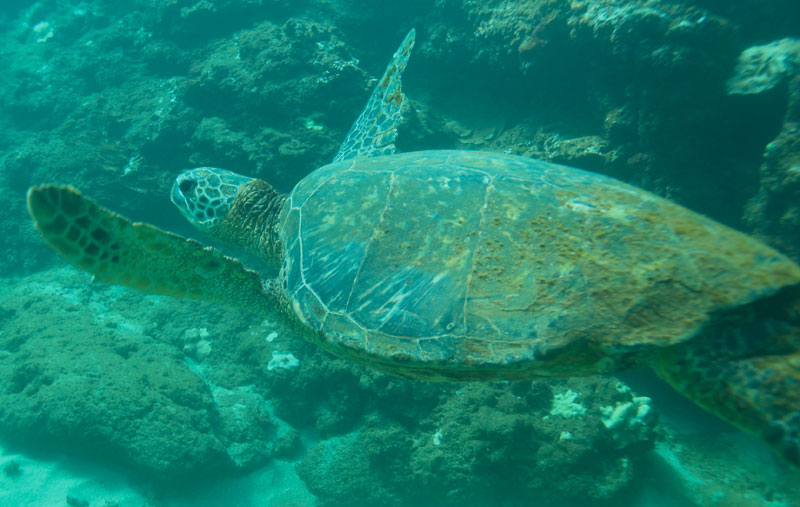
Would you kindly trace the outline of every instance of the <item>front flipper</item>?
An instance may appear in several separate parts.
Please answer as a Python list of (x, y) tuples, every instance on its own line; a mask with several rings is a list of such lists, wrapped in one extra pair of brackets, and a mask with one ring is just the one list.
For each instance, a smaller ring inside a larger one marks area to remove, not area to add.
[(689, 344), (665, 351), (656, 362), (656, 371), (677, 390), (705, 409), (764, 441), (790, 464), (800, 467), (800, 286), (794, 286), (764, 300), (728, 312)]
[(146, 292), (213, 302), (240, 307), (246, 310), (259, 313), (271, 313), (279, 305), (271, 293), (264, 290), (262, 280), (256, 272), (247, 269), (237, 260), (224, 256), (220, 251), (143, 223), (136, 223), (100, 206), (70, 186), (44, 185), (30, 188), (27, 195), (28, 210), (45, 241), (70, 263), (94, 275), (98, 281), (128, 286)]
[(394, 154), (395, 149), (396, 128), (401, 118), (401, 111), (404, 99), (401, 87), (401, 76), (406, 66), (415, 41), (415, 31), (413, 28), (407, 35), (394, 55), (368, 101), (364, 109), (351, 128), (333, 161), (340, 161), (358, 157), (362, 158)]

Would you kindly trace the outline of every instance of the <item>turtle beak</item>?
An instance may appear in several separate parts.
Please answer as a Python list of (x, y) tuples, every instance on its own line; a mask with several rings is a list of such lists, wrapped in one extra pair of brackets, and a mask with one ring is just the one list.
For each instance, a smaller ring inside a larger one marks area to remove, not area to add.
[(186, 219), (203, 232), (208, 232), (209, 228), (223, 219), (231, 208), (240, 187), (253, 179), (223, 169), (208, 167), (199, 167), (185, 171), (177, 176), (173, 184), (171, 192), (171, 200), (179, 209)]
[(186, 218), (193, 222), (193, 210), (190, 204), (195, 190), (198, 184), (196, 180), (186, 172), (178, 175), (173, 184), (170, 198), (173, 203), (181, 212)]

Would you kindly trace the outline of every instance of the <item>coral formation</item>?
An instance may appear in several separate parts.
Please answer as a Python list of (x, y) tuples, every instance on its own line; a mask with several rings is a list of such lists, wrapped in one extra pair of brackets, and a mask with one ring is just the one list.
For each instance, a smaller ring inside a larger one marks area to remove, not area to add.
[(267, 370), (271, 371), (277, 369), (286, 369), (290, 370), (299, 367), (299, 360), (290, 352), (282, 352), (274, 351), (270, 360), (267, 365)]
[[(275, 421), (261, 396), (243, 387), (227, 389), (212, 383), (199, 367), (181, 353), (182, 334), (170, 320), (174, 303), (122, 293), (111, 287), (94, 291), (87, 286), (88, 279), (68, 269), (3, 285), (0, 310), (4, 323), (0, 343), (0, 379), (5, 387), (0, 394), (0, 428), (20, 441), (64, 449), (81, 455), (100, 456), (112, 463), (122, 463), (146, 475), (166, 480), (189, 479), (197, 474), (251, 468), (292, 447), (296, 433)], [(156, 332), (168, 330), (176, 336), (174, 345), (152, 337)], [(137, 316), (150, 314), (150, 320), (144, 322)]]
[[(591, 503), (599, 505), (618, 499), (634, 481), (653, 442), (653, 435), (636, 434), (627, 446), (617, 446), (612, 435), (601, 422), (603, 405), (624, 399), (631, 401), (631, 394), (624, 397), (616, 388), (617, 382), (602, 378), (560, 382), (522, 382), (504, 385), (465, 385), (449, 390), (433, 411), (413, 425), (399, 425), (376, 414), (366, 419), (364, 427), (343, 436), (322, 440), (311, 449), (298, 466), (298, 471), (324, 505), (376, 505), (404, 505), (411, 503), (426, 505), (515, 505), (534, 497), (545, 505)], [(573, 406), (579, 392), (587, 405), (576, 411)]]
[(553, 398), (553, 405), (549, 415), (564, 417), (565, 418), (571, 418), (585, 415), (586, 409), (582, 404), (574, 402), (579, 394), (569, 388), (566, 392), (555, 394)]
[[(612, 438), (617, 445), (624, 447), (638, 441), (645, 441), (652, 438), (655, 423), (656, 415), (651, 406), (651, 400), (648, 396), (633, 396), (628, 400), (616, 401), (614, 405), (608, 405), (601, 407), (603, 425), (612, 433)], [(631, 393), (630, 387), (620, 382), (615, 388), (621, 393), (626, 394)]]

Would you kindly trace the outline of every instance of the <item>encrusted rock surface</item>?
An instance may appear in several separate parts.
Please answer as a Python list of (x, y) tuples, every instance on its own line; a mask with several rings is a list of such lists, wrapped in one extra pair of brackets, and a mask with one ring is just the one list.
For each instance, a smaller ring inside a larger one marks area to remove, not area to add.
[[(619, 446), (613, 432), (602, 423), (602, 407), (630, 401), (632, 395), (617, 389), (618, 380), (593, 378), (564, 381), (543, 381), (496, 384), (465, 384), (442, 389), (437, 405), (412, 424), (386, 417), (382, 411), (371, 411), (357, 431), (321, 440), (312, 447), (297, 466), (298, 472), (324, 505), (405, 505), (412, 503), (423, 505), (515, 505), (535, 496), (544, 505), (591, 503), (595, 505), (610, 505), (624, 496), (643, 469), (643, 461), (654, 440), (655, 419), (650, 419), (646, 425), (649, 429)], [(577, 413), (564, 413), (555, 409), (554, 398), (565, 392), (575, 393), (575, 405), (581, 408)]]
[(22, 283), (4, 283), (2, 289), (0, 351), (0, 424), (4, 437), (45, 449), (57, 449), (122, 465), (151, 478), (167, 481), (192, 479), (197, 476), (249, 469), (290, 451), (296, 444), (297, 432), (273, 417), (268, 401), (244, 384), (227, 389), (205, 378), (202, 364), (195, 363), (168, 339), (178, 333), (177, 326), (191, 322), (191, 306), (183, 305), (186, 315), (175, 321), (171, 316), (177, 303), (157, 297), (141, 298), (137, 294), (111, 287), (92, 288), (87, 277), (68, 269), (28, 278)]
[(760, 172), (760, 186), (758, 192), (749, 202), (745, 212), (745, 219), (759, 237), (792, 257), (796, 260), (800, 260), (800, 68), (797, 73), (787, 79), (788, 105), (782, 128), (776, 137), (766, 146)]

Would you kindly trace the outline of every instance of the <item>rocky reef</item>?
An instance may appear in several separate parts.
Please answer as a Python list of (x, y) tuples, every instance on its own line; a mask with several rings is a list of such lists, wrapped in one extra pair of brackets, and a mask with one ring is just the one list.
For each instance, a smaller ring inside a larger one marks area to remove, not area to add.
[(777, 136), (766, 145), (760, 171), (760, 186), (757, 194), (751, 198), (745, 210), (745, 220), (758, 236), (796, 259), (800, 257), (800, 208), (797, 197), (800, 193), (800, 38), (784, 38), (765, 45), (754, 46), (742, 52), (735, 74), (728, 83), (728, 94), (763, 96), (771, 93), (787, 98), (787, 104), (782, 126)]
[[(297, 432), (273, 418), (267, 402), (246, 385), (224, 387), (210, 383), (203, 374), (202, 366), (181, 350), (196, 343), (170, 319), (170, 302), (152, 298), (141, 298), (112, 287), (94, 291), (72, 272), (51, 272), (47, 279), (37, 276), (4, 288), (2, 311), (4, 326), (0, 343), (3, 385), (0, 422), (5, 437), (13, 436), (14, 441), (103, 459), (147, 476), (178, 481), (228, 469), (251, 469), (272, 457), (284, 455), (296, 446)], [(180, 347), (182, 339), (191, 342)], [(173, 336), (173, 343), (162, 341)]]

